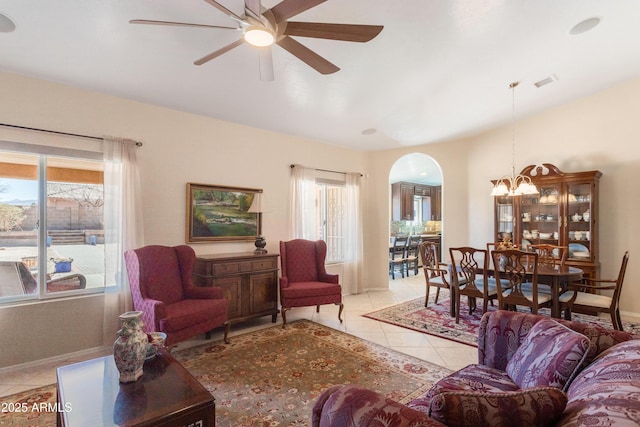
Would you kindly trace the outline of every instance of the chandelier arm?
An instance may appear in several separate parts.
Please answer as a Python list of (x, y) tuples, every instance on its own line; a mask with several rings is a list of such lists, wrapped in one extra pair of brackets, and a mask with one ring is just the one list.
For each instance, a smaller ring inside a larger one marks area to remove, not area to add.
[(515, 89), (519, 84), (519, 82), (513, 82), (508, 86), (512, 91), (512, 159), (511, 176), (506, 176), (497, 181), (491, 192), (491, 196), (513, 196), (527, 194), (537, 194), (538, 192), (537, 188), (533, 183), (530, 177), (520, 174), (516, 175), (515, 162), (515, 125), (516, 121), (515, 116)]

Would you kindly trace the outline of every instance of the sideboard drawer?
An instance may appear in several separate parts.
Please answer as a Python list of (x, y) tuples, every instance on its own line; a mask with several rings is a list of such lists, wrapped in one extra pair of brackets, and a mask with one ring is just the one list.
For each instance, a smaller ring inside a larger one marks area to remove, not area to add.
[(250, 270), (252, 271), (272, 269), (276, 269), (277, 267), (277, 259), (275, 258), (269, 258), (271, 259), (258, 260), (252, 261)]
[(243, 270), (240, 262), (227, 262), (229, 263), (212, 264), (212, 274), (217, 275), (232, 274), (239, 273), (247, 270)]

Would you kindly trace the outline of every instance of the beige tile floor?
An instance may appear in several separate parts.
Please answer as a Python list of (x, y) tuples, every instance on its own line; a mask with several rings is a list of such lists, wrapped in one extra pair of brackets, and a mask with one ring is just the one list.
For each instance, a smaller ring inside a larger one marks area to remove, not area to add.
[[(477, 363), (477, 351), (474, 347), (435, 337), (362, 317), (361, 315), (382, 308), (415, 298), (423, 296), (425, 291), (424, 278), (421, 274), (403, 279), (390, 280), (390, 289), (386, 291), (371, 291), (356, 295), (349, 295), (344, 298), (343, 324), (337, 320), (337, 307), (333, 305), (323, 306), (317, 314), (314, 307), (290, 309), (287, 313), (288, 321), (299, 319), (308, 319), (433, 363), (452, 369), (458, 369), (472, 363)], [(34, 364), (9, 370), (0, 370), (0, 397), (41, 386), (56, 383), (55, 368), (61, 366), (108, 354), (110, 350), (101, 352)], [(267, 316), (244, 324), (233, 325), (230, 337), (253, 330), (272, 326), (271, 317)], [(179, 348), (205, 343), (204, 337), (180, 344)], [(221, 333), (213, 334), (212, 340), (222, 338)], [(278, 316), (278, 324), (281, 324), (281, 316)]]

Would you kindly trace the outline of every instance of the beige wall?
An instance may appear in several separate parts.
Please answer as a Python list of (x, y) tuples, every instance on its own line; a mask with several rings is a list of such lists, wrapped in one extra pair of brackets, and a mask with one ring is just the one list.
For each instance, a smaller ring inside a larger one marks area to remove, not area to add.
[[(144, 234), (147, 244), (181, 245), (185, 240), (185, 195), (187, 181), (264, 189), (266, 210), (263, 227), (269, 252), (277, 252), (277, 241), (288, 238), (289, 164), (297, 163), (319, 168), (362, 172), (366, 177), (363, 184), (365, 211), (365, 289), (384, 289), (388, 287), (387, 258), (389, 215), (388, 174), (394, 162), (403, 155), (417, 151), (431, 156), (443, 170), (443, 219), (444, 247), (463, 244), (482, 245), (492, 238), (492, 204), (489, 180), (510, 172), (510, 128), (499, 129), (467, 140), (367, 153), (342, 149), (315, 141), (256, 129), (0, 72), (0, 122), (93, 135), (112, 135), (140, 140), (145, 144), (138, 152), (143, 193)], [(624, 250), (630, 250), (631, 258), (622, 308), (627, 313), (640, 313), (640, 289), (632, 285), (639, 280), (640, 248), (635, 212), (640, 208), (640, 195), (638, 186), (640, 128), (636, 123), (640, 113), (640, 80), (635, 80), (579, 101), (545, 112), (518, 124), (518, 168), (533, 163), (548, 162), (568, 171), (598, 169), (603, 172), (601, 191), (601, 245), (602, 269), (605, 275), (614, 274)], [(75, 310), (76, 299), (0, 308), (1, 333), (15, 342), (0, 353), (0, 367), (50, 357), (101, 345), (94, 332), (103, 330), (103, 312), (99, 309)], [(252, 243), (193, 245), (197, 253), (252, 251)], [(114, 338), (118, 323), (115, 318), (111, 327)]]
[[(145, 244), (185, 244), (186, 182), (192, 182), (264, 189), (264, 209), (270, 212), (263, 214), (263, 230), (269, 252), (278, 252), (278, 241), (288, 239), (288, 216), (290, 164), (297, 163), (312, 167), (342, 171), (365, 171), (365, 153), (348, 150), (306, 139), (256, 129), (153, 106), (5, 73), (0, 73), (0, 122), (97, 136), (110, 135), (141, 140), (145, 145), (137, 151), (140, 168)], [(0, 351), (0, 367), (7, 366), (99, 346), (102, 342), (96, 339), (95, 330), (103, 331), (103, 310), (69, 310), (69, 302), (53, 301), (44, 303), (0, 308), (0, 326), (3, 336), (14, 338), (16, 342)], [(253, 242), (192, 245), (197, 253), (241, 252), (254, 250)], [(114, 319), (112, 336), (114, 340), (118, 319)], [(32, 314), (35, 310), (39, 313), (36, 322)], [(52, 342), (52, 335), (61, 338)], [(56, 319), (49, 323), (41, 319)]]
[(461, 140), (443, 144), (433, 144), (386, 151), (371, 152), (368, 157), (369, 183), (366, 200), (365, 235), (366, 282), (369, 289), (388, 289), (388, 259), (389, 227), (391, 214), (390, 205), (390, 197), (389, 174), (394, 163), (402, 156), (412, 153), (423, 153), (430, 156), (440, 167), (443, 175), (442, 190), (443, 198), (442, 202), (443, 216), (442, 228), (444, 248), (451, 242), (467, 241), (469, 232), (468, 223), (468, 196), (467, 192), (469, 178), (466, 158), (469, 142)]

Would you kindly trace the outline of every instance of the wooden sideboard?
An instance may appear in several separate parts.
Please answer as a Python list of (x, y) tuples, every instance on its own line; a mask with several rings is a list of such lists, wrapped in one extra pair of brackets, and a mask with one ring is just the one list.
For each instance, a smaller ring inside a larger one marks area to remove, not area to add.
[(229, 320), (233, 323), (243, 322), (249, 319), (268, 315), (272, 315), (272, 322), (276, 322), (278, 312), (278, 254), (257, 254), (251, 252), (247, 253), (237, 253), (202, 255), (196, 257), (193, 279), (197, 286), (222, 287), (225, 297), (230, 301), (229, 312)]

